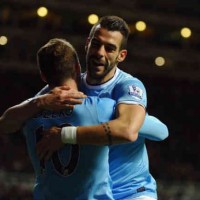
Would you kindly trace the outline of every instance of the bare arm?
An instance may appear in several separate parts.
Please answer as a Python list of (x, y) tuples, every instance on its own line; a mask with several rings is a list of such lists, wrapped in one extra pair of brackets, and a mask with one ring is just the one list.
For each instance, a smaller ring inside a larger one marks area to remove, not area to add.
[(9, 109), (6, 110), (0, 118), (0, 134), (5, 134), (15, 132), (19, 130), (22, 126), (25, 121), (36, 113), (40, 110), (36, 103), (32, 100), (31, 101), (27, 101), (23, 102), (22, 103), (9, 108)]
[(78, 98), (83, 98), (86, 96), (81, 92), (76, 91), (64, 86), (61, 87), (57, 87), (53, 89), (50, 93), (43, 95), (37, 97), (23, 102), (7, 109), (0, 118), (0, 134), (5, 134), (15, 132), (19, 130), (23, 125), (25, 121), (32, 117), (35, 114), (39, 112), (44, 109), (55, 110), (59, 110), (71, 107), (75, 104), (79, 104), (83, 102)]
[(143, 123), (145, 115), (145, 110), (142, 106), (138, 105), (133, 105), (119, 104), (118, 107), (118, 117), (115, 119), (101, 125), (93, 126), (82, 126), (78, 127), (77, 132), (77, 143), (80, 144), (92, 144), (101, 145), (108, 144), (110, 141), (113, 145), (114, 144), (129, 142), (133, 142), (137, 139), (138, 135), (138, 132)]
[[(133, 142), (137, 139), (139, 130), (143, 123), (145, 115), (145, 110), (142, 106), (138, 105), (133, 105), (119, 104), (117, 110), (118, 115), (116, 119), (112, 120), (107, 123), (102, 124), (93, 126), (78, 126), (76, 133), (76, 144), (91, 144), (98, 145), (117, 144), (122, 143)], [(58, 150), (63, 144), (61, 140), (61, 128), (56, 127), (52, 127), (44, 133), (43, 139), (37, 143), (37, 151), (40, 159), (48, 160), (54, 151)], [(68, 129), (71, 129), (71, 127), (64, 127)]]

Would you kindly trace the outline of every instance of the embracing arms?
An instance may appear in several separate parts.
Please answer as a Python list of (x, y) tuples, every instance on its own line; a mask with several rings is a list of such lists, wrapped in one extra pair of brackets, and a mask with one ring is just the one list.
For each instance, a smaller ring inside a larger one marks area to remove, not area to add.
[(25, 101), (19, 104), (9, 108), (4, 112), (0, 118), (0, 134), (5, 134), (15, 132), (17, 131), (23, 126), (24, 122), (39, 112), (44, 109), (55, 110), (59, 110), (67, 108), (73, 107), (74, 104), (79, 104), (83, 102), (79, 99), (81, 98), (85, 98), (86, 97), (83, 93), (69, 88), (70, 87), (64, 86), (60, 86), (62, 87), (57, 87), (53, 89), (50, 93), (33, 98)]
[[(166, 125), (159, 120), (153, 116), (147, 115), (145, 117), (145, 110), (142, 106), (138, 105), (132, 105), (120, 104), (117, 109), (118, 113), (118, 117), (115, 119), (103, 124), (92, 126), (66, 127), (61, 128), (53, 127), (48, 130), (44, 132), (44, 136), (42, 140), (37, 144), (37, 150), (38, 154), (41, 159), (49, 159), (53, 152), (59, 149), (64, 143), (75, 144), (91, 144), (98, 145), (117, 144), (122, 143), (133, 142), (137, 140), (138, 134), (142, 137), (156, 141), (164, 140), (168, 135), (168, 130)], [(62, 134), (64, 129), (64, 134), (68, 137), (63, 138)]]
[[(127, 114), (121, 114), (120, 117), (108, 122), (101, 125), (93, 126), (81, 126), (77, 128), (77, 144), (108, 144), (110, 143), (114, 144), (128, 142), (134, 142), (137, 138), (139, 136), (143, 137), (150, 140), (157, 141), (161, 141), (167, 138), (169, 134), (167, 126), (154, 116), (148, 115), (145, 116), (145, 120), (144, 117), (145, 111), (141, 106), (135, 105), (128, 105), (124, 106), (121, 103), (119, 110), (123, 113)], [(138, 115), (131, 114), (130, 110)], [(143, 119), (144, 123), (142, 125)]]
[[(43, 138), (37, 144), (37, 151), (40, 159), (48, 160), (52, 153), (60, 148), (64, 143), (75, 144), (88, 144), (99, 145), (118, 144), (123, 143), (132, 142), (136, 141), (138, 136), (138, 132), (143, 123), (145, 115), (145, 110), (142, 106), (138, 105), (119, 104), (117, 107), (117, 118), (106, 123), (101, 124), (92, 126), (88, 126), (70, 127), (72, 126), (61, 128), (63, 129), (57, 127), (53, 127), (48, 130), (44, 131)], [(64, 141), (63, 138), (63, 130), (64, 128)]]
[(145, 114), (145, 110), (142, 106), (138, 105), (119, 104), (117, 108), (117, 115), (116, 119), (115, 119), (103, 124), (95, 126), (81, 126), (77, 128), (77, 143), (80, 144), (115, 144), (129, 142), (133, 142), (137, 140), (138, 134), (138, 132), (144, 120)]

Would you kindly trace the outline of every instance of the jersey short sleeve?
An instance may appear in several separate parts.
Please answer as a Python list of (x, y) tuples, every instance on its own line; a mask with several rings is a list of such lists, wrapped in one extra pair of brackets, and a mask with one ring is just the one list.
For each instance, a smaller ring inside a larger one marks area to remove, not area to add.
[(123, 103), (128, 104), (137, 104), (143, 106), (145, 109), (147, 105), (147, 97), (146, 90), (143, 84), (139, 79), (138, 79), (130, 76), (126, 78), (118, 83), (117, 83), (114, 89), (113, 96), (114, 98), (117, 102), (117, 104)]

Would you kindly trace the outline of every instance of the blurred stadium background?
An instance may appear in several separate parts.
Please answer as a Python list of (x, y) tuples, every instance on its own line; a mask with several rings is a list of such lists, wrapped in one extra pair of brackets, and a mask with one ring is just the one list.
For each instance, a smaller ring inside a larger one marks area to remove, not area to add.
[[(77, 48), (84, 71), (85, 58), (84, 45), (91, 27), (88, 18), (92, 13), (99, 17), (106, 15), (118, 15), (127, 21), (131, 29), (131, 33), (128, 48), (128, 57), (126, 61), (119, 67), (142, 80), (146, 87), (148, 96), (148, 112), (156, 116), (168, 125), (170, 134), (169, 138), (162, 142), (146, 141), (149, 154), (151, 172), (158, 181), (159, 200), (200, 200), (200, 167), (199, 154), (200, 130), (198, 121), (200, 86), (200, 5), (199, 0), (175, 0), (171, 1), (147, 0), (94, 0), (90, 1), (82, 0), (39, 0), (35, 1), (27, 0), (0, 0), (0, 73), (1, 101), (0, 108), (1, 114), (8, 107), (18, 103), (34, 95), (44, 84), (40, 79), (36, 64), (36, 51), (51, 38), (60, 37), (68, 39)], [(33, 171), (27, 153), (23, 134), (19, 133), (0, 137), (0, 200), (11, 200), (32, 199)]]

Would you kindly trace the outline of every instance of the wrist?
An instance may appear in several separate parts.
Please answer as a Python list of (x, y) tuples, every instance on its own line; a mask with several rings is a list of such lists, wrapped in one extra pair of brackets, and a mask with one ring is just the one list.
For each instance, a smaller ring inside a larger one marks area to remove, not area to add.
[(67, 127), (63, 127), (61, 130), (61, 141), (66, 144), (76, 144), (77, 142), (76, 138), (77, 136), (77, 127), (73, 126), (69, 126)]
[(39, 96), (38, 96), (32, 99), (32, 103), (34, 104), (37, 109), (41, 110), (45, 109), (45, 99), (47, 95), (47, 94)]
[(30, 107), (37, 112), (42, 110), (41, 102), (40, 97), (34, 97), (29, 99), (25, 102), (28, 102), (29, 106)]

